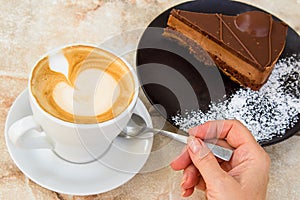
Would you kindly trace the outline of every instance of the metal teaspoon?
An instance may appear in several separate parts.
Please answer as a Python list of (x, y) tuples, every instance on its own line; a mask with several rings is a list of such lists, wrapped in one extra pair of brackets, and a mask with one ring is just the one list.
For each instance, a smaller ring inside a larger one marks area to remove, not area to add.
[[(147, 127), (145, 120), (140, 116), (134, 113), (133, 113), (131, 118), (128, 124), (127, 125), (119, 135), (119, 136), (130, 139), (130, 138), (134, 138), (144, 133), (151, 132), (156, 132), (160, 134), (171, 138), (177, 141), (187, 144), (187, 141), (188, 137), (183, 135), (181, 135), (168, 131)], [(218, 145), (209, 143), (205, 143), (207, 146), (215, 156), (223, 160), (228, 161), (230, 160), (233, 153), (232, 149), (225, 148)]]

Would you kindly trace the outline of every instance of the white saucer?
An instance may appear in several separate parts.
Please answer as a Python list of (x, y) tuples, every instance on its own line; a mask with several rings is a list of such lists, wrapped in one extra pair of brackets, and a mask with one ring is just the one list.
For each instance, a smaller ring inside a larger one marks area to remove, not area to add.
[[(17, 98), (9, 111), (5, 126), (5, 138), (9, 153), (13, 160), (21, 171), (34, 182), (50, 190), (60, 193), (75, 195), (88, 195), (97, 194), (111, 190), (125, 183), (135, 176), (142, 168), (147, 160), (152, 148), (153, 139), (153, 135), (151, 132), (149, 136), (137, 139), (116, 138), (107, 153), (98, 161), (86, 164), (73, 164), (65, 161), (54, 155), (51, 150), (30, 150), (17, 148), (8, 140), (7, 133), (8, 127), (17, 120), (25, 116), (32, 114), (28, 100), (28, 90), (24, 90)], [(144, 117), (148, 126), (152, 127), (152, 122), (148, 111), (140, 99), (138, 101), (134, 112)]]

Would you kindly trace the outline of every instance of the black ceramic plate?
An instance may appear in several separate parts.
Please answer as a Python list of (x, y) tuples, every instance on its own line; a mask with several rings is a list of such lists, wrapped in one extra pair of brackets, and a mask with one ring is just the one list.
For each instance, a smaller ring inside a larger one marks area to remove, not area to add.
[[(175, 42), (167, 39), (162, 36), (163, 30), (166, 26), (170, 11), (174, 8), (190, 11), (209, 13), (220, 13), (228, 15), (236, 15), (240, 13), (252, 10), (261, 10), (257, 8), (243, 3), (226, 0), (198, 0), (184, 3), (168, 9), (152, 21), (142, 36), (137, 51), (137, 71), (141, 85), (147, 97), (151, 103), (167, 120), (173, 124), (171, 117), (185, 110), (198, 109), (207, 110), (211, 101), (216, 101), (225, 95), (229, 96), (240, 87), (221, 74), (216, 67), (205, 67), (190, 54), (187, 48), (182, 47)], [(281, 57), (282, 58), (295, 54), (299, 55), (300, 47), (300, 39), (296, 32), (289, 27), (287, 37), (286, 45)], [(295, 134), (300, 128), (300, 121), (290, 130), (286, 130), (286, 135), (279, 137), (274, 137), (270, 140), (261, 142), (261, 145), (270, 145), (284, 140)]]

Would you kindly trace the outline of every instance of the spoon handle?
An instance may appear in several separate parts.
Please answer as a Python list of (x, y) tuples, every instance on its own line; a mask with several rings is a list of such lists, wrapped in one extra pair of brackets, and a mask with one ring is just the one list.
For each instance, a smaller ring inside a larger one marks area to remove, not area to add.
[[(233, 150), (219, 146), (219, 145), (208, 143), (204, 142), (207, 146), (215, 156), (223, 160), (228, 161), (230, 160), (233, 153)], [(183, 135), (181, 135), (171, 132), (163, 130), (148, 128), (147, 129), (147, 130), (152, 131), (154, 131), (160, 134), (173, 139), (180, 142), (187, 144), (187, 141), (188, 137)]]

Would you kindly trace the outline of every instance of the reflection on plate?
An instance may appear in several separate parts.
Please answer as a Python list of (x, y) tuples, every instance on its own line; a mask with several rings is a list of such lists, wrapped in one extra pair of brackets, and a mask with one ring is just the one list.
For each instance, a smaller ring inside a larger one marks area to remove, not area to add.
[[(241, 88), (240, 86), (230, 80), (229, 78), (218, 72), (217, 68), (204, 69), (203, 65), (196, 60), (189, 52), (189, 50), (177, 44), (176, 42), (168, 40), (161, 35), (166, 26), (170, 11), (174, 8), (196, 12), (215, 13), (220, 13), (228, 15), (236, 15), (242, 12), (253, 10), (260, 10), (260, 9), (243, 3), (226, 0), (221, 1), (217, 0), (198, 0), (184, 3), (173, 7), (165, 11), (152, 21), (141, 37), (137, 53), (137, 71), (143, 89), (147, 97), (153, 105), (161, 105), (166, 111), (166, 113), (157, 108), (165, 118), (175, 126), (176, 126), (172, 119), (173, 116), (179, 113), (183, 113), (187, 110), (199, 110), (208, 111), (210, 102), (221, 100), (224, 96), (229, 97)], [(299, 57), (300, 49), (300, 38), (295, 31), (289, 27), (287, 37), (286, 46), (280, 58), (285, 58), (295, 54)], [(261, 141), (261, 145), (270, 145), (284, 140), (295, 134), (300, 128), (299, 119), (292, 128), (287, 130), (283, 136), (274, 136), (271, 140)]]
[[(6, 142), (10, 155), (20, 170), (34, 182), (52, 191), (73, 195), (88, 195), (102, 193), (113, 189), (125, 183), (135, 176), (142, 168), (147, 160), (151, 150), (153, 141), (152, 134), (142, 139), (135, 139), (129, 140), (119, 137), (115, 139), (111, 147), (103, 158), (98, 161), (86, 164), (73, 164), (65, 161), (59, 158), (50, 150), (36, 149), (33, 150), (17, 148), (8, 140), (7, 133), (8, 127), (15, 121), (25, 116), (32, 114), (28, 100), (28, 90), (25, 90), (16, 100), (10, 110), (7, 119), (5, 129), (5, 134)], [(142, 101), (138, 100), (135, 110), (136, 113), (143, 116), (148, 126), (152, 127), (152, 122), (149, 114)]]

